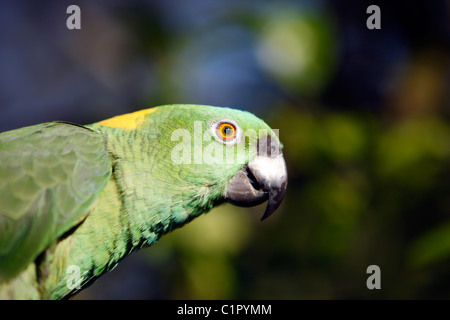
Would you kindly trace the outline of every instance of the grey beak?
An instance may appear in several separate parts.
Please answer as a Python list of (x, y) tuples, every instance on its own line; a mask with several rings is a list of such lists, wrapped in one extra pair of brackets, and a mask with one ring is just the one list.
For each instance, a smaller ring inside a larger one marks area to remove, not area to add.
[(268, 200), (266, 209), (261, 219), (261, 221), (267, 218), (274, 213), (281, 203), (284, 197), (287, 185), (287, 171), (285, 161), (279, 145), (277, 141), (269, 137), (265, 137), (258, 142), (257, 156), (239, 171), (228, 183), (225, 198), (229, 202), (235, 205), (247, 207), (256, 206)]

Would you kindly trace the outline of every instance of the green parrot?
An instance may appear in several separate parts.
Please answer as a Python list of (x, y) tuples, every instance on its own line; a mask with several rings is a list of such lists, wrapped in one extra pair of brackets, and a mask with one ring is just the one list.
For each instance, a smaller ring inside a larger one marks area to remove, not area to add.
[(57, 299), (68, 298), (117, 265), (120, 260), (137, 249), (155, 244), (161, 236), (225, 202), (240, 206), (254, 206), (267, 201), (267, 206), (262, 219), (267, 218), (278, 208), (284, 196), (287, 184), (287, 172), (278, 135), (265, 122), (248, 112), (227, 108), (197, 105), (167, 105), (139, 111), (88, 125), (81, 125), (65, 122), (51, 122), (0, 133), (0, 299)]

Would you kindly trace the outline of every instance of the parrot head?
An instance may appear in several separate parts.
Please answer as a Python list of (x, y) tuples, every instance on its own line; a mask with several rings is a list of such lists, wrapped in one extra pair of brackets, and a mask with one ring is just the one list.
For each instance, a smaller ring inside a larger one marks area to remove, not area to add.
[(142, 134), (141, 138), (144, 142), (136, 152), (146, 152), (154, 161), (141, 167), (140, 175), (151, 177), (152, 195), (159, 195), (154, 199), (162, 199), (167, 203), (171, 203), (172, 213), (179, 222), (185, 222), (221, 203), (228, 202), (238, 206), (251, 207), (267, 201), (267, 206), (261, 220), (267, 218), (278, 208), (284, 197), (287, 185), (287, 171), (281, 145), (276, 130), (272, 130), (265, 122), (249, 112), (228, 108), (197, 105), (166, 105), (136, 112), (125, 117), (121, 116), (106, 120), (97, 124), (112, 127), (136, 129), (135, 135)]

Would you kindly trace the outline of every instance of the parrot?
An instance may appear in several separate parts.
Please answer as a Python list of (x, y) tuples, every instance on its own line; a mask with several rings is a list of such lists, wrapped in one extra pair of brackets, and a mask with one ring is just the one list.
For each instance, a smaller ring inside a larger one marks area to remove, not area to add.
[(226, 107), (186, 104), (174, 104), (155, 107), (117, 116), (91, 124), (85, 125), (62, 121), (47, 122), (0, 133), (0, 299), (67, 299), (91, 284), (103, 274), (113, 269), (125, 257), (138, 249), (156, 244), (164, 234), (182, 226), (219, 205), (229, 203), (238, 206), (249, 207), (268, 202), (261, 220), (270, 216), (281, 204), (287, 188), (287, 170), (279, 134), (251, 112)]

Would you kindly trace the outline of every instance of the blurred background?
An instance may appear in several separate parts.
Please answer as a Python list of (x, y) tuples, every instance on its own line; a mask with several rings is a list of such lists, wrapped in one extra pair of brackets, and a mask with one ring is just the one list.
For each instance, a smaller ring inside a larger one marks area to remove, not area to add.
[[(433, 298), (450, 299), (450, 41), (450, 1), (440, 0), (412, 1), (405, 2), (324, 0), (320, 1), (208, 0), (171, 1), (163, 0), (59, 1), (3, 0), (0, 5), (0, 132), (53, 119), (88, 124), (116, 115), (164, 104), (187, 103), (227, 106), (251, 111), (279, 130), (289, 171), (288, 189), (283, 205), (269, 220), (259, 223), (263, 207), (247, 209), (224, 205), (163, 237), (158, 244), (133, 254), (86, 290), (77, 295), (74, 299), (424, 299)], [(71, 3), (81, 7), (81, 30), (68, 30), (66, 9)], [(381, 30), (368, 30), (366, 8), (375, 3), (381, 8)], [(366, 286), (368, 265), (378, 265), (381, 270), (381, 290), (369, 290)]]

